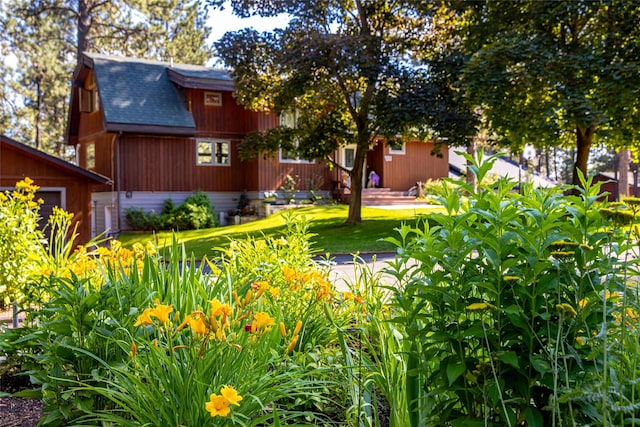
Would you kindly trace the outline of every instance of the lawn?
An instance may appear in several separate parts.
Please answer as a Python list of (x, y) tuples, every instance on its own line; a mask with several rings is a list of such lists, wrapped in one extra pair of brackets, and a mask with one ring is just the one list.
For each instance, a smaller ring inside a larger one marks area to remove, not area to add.
[[(345, 224), (349, 206), (343, 205), (305, 207), (278, 213), (251, 223), (207, 229), (193, 230), (175, 233), (178, 242), (185, 244), (186, 252), (198, 258), (215, 256), (218, 248), (225, 248), (230, 240), (249, 237), (258, 238), (281, 233), (285, 226), (286, 215), (304, 216), (310, 224), (310, 232), (315, 235), (311, 239), (314, 247), (319, 253), (332, 255), (371, 252), (393, 251), (393, 246), (381, 240), (394, 234), (394, 229), (404, 223), (415, 225), (417, 220), (435, 209), (425, 207), (390, 209), (363, 207), (362, 212), (363, 223), (357, 225)], [(170, 231), (163, 231), (156, 234), (144, 234), (128, 232), (123, 233), (117, 238), (127, 247), (136, 242), (144, 243), (155, 237), (160, 248), (170, 245), (175, 234)]]

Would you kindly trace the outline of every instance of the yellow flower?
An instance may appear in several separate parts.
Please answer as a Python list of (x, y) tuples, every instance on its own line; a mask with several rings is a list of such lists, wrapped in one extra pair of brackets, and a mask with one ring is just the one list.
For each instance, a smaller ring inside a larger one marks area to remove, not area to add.
[(145, 325), (149, 325), (153, 324), (153, 321), (151, 317), (152, 309), (150, 308), (146, 308), (141, 315), (138, 316), (137, 320), (134, 325), (135, 326)]
[(481, 303), (473, 303), (468, 306), (467, 305), (467, 310), (472, 311), (481, 311), (496, 308), (492, 304), (485, 302)]
[(588, 304), (588, 300), (586, 299), (581, 299), (578, 303), (578, 304), (581, 309), (585, 308)]
[(256, 312), (254, 315), (253, 320), (251, 324), (251, 332), (261, 331), (266, 330), (271, 326), (275, 325), (275, 319), (265, 312)]
[(298, 273), (294, 270), (288, 267), (284, 266), (282, 269), (284, 276), (285, 281), (289, 282), (289, 283), (293, 282), (296, 278)]
[(232, 386), (223, 386), (220, 392), (222, 396), (226, 399), (229, 404), (232, 404), (238, 406), (240, 405), (237, 403), (243, 399)]
[(230, 409), (226, 399), (224, 396), (220, 396), (216, 394), (210, 394), (210, 400), (205, 405), (205, 409), (210, 413), (211, 417), (221, 416), (222, 417), (226, 417), (230, 413)]
[(155, 308), (153, 309), (152, 310), (151, 315), (155, 317), (162, 323), (167, 323), (169, 320), (169, 315), (173, 310), (173, 306), (169, 305), (157, 304)]
[(282, 338), (286, 338), (286, 328), (284, 323), (282, 322), (280, 322), (279, 325), (280, 335), (281, 333)]
[(285, 353), (289, 353), (290, 352), (294, 349), (296, 344), (297, 344), (299, 337), (298, 335), (294, 335), (291, 341), (285, 350)]
[(211, 307), (211, 316), (214, 317), (218, 317), (222, 315), (229, 316), (230, 316), (232, 312), (231, 308), (228, 304), (224, 304), (219, 301), (219, 300), (215, 298), (210, 301)]
[(207, 334), (208, 330), (207, 325), (202, 314), (197, 313), (194, 315), (192, 314), (189, 318), (188, 323), (191, 330), (196, 334), (203, 335)]
[(230, 413), (230, 405), (232, 404), (238, 406), (242, 398), (232, 386), (223, 386), (220, 392), (220, 396), (214, 393), (210, 395), (210, 399), (205, 405), (205, 409), (209, 412), (212, 417), (218, 416), (225, 417)]
[(303, 324), (301, 320), (298, 320), (294, 329), (293, 334), (295, 336), (299, 335), (299, 333), (301, 329)]
[(278, 297), (280, 293), (280, 289), (272, 286), (269, 288), (269, 292), (273, 298), (277, 298)]

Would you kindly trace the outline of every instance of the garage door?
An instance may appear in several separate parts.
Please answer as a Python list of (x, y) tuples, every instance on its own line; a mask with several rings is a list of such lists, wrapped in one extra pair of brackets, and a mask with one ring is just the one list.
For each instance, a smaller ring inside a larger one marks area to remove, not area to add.
[(39, 228), (42, 229), (47, 225), (49, 217), (53, 213), (53, 209), (55, 206), (62, 207), (62, 192), (54, 190), (52, 191), (44, 190), (40, 190), (36, 192), (35, 197), (36, 200), (40, 199), (44, 200), (40, 207), (40, 215)]

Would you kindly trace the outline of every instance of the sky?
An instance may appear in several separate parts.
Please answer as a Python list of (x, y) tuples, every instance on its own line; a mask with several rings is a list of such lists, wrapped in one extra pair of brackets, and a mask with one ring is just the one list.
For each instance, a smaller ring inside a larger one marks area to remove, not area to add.
[(253, 17), (253, 18), (242, 19), (232, 14), (230, 7), (226, 7), (223, 11), (209, 9), (209, 16), (208, 23), (212, 29), (211, 35), (209, 41), (212, 42), (219, 40), (227, 31), (236, 31), (244, 28), (251, 27), (259, 31), (269, 31), (275, 28), (281, 27), (285, 27), (289, 19), (288, 15), (283, 14), (276, 17), (268, 18)]
[[(284, 27), (288, 24), (289, 17), (285, 14), (269, 18), (265, 18), (257, 17), (242, 19), (232, 14), (230, 7), (226, 6), (225, 10), (216, 10), (210, 9), (209, 14), (208, 23), (211, 28), (211, 34), (208, 40), (209, 45), (218, 40), (228, 31), (236, 31), (248, 27), (252, 27), (258, 31), (269, 31), (275, 28)], [(5, 63), (14, 68), (16, 64), (16, 59), (12, 54), (4, 58)], [(216, 59), (212, 59), (210, 66)], [(4, 2), (0, 0), (0, 6)]]
[[(230, 7), (226, 7), (225, 10), (209, 10), (208, 24), (211, 28), (211, 33), (208, 41), (210, 45), (221, 38), (226, 32), (233, 31), (237, 31), (245, 28), (252, 27), (258, 31), (270, 31), (276, 28), (285, 28), (289, 19), (288, 15), (284, 14), (268, 18), (255, 17), (242, 19), (232, 14)], [(213, 66), (219, 67), (221, 65), (214, 57), (206, 65)]]

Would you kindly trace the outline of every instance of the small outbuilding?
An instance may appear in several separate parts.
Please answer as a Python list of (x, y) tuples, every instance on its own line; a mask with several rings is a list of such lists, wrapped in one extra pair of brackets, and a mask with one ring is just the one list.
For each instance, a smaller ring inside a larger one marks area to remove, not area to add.
[(110, 184), (110, 180), (106, 177), (68, 162), (5, 136), (0, 134), (0, 190), (14, 189), (16, 183), (28, 177), (32, 179), (35, 185), (40, 187), (37, 193), (37, 197), (43, 200), (40, 211), (43, 226), (46, 223), (55, 205), (74, 214), (74, 221), (78, 223), (78, 244), (88, 242), (95, 234), (95, 224), (93, 220), (91, 197), (92, 188), (96, 185)]

